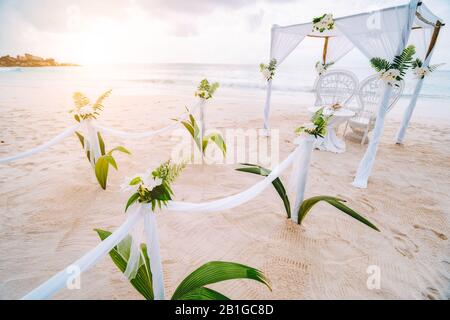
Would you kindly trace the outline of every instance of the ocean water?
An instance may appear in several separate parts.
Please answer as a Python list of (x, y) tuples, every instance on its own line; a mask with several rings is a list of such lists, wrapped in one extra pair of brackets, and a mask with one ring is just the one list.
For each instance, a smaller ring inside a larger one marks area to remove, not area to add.
[[(123, 94), (146, 94), (167, 90), (171, 91), (180, 89), (193, 90), (202, 78), (207, 78), (212, 81), (218, 81), (222, 88), (255, 91), (265, 91), (265, 84), (258, 70), (258, 65), (193, 64), (124, 64), (120, 65), (71, 67), (17, 68), (0, 68), (0, 88), (45, 88), (76, 90), (113, 88)], [(303, 66), (281, 65), (277, 71), (272, 90), (287, 94), (312, 91), (316, 75), (313, 66)], [(425, 98), (450, 100), (450, 70), (438, 70), (425, 80), (421, 95)], [(338, 66), (339, 68), (353, 71), (361, 80), (373, 73), (371, 68)], [(413, 75), (409, 74), (404, 96), (411, 95), (414, 88), (415, 82)]]

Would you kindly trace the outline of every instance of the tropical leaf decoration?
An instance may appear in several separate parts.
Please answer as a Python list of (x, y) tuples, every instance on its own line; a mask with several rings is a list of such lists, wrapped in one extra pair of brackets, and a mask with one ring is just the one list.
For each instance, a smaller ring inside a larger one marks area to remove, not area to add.
[(407, 70), (411, 68), (413, 64), (413, 57), (416, 52), (414, 46), (410, 45), (403, 50), (402, 53), (394, 58), (393, 62), (390, 62), (383, 58), (375, 57), (370, 60), (371, 66), (380, 74), (380, 78), (388, 84), (392, 86), (400, 86), (400, 81), (402, 81), (405, 75)]
[(127, 179), (122, 186), (123, 191), (133, 190), (133, 193), (127, 202), (125, 209), (125, 213), (129, 207), (136, 202), (143, 203), (151, 203), (152, 209), (153, 211), (157, 207), (161, 209), (163, 205), (166, 206), (168, 201), (172, 200), (173, 191), (172, 190), (171, 185), (180, 174), (185, 167), (185, 163), (177, 164), (168, 160), (152, 171), (137, 175), (129, 181)]
[[(229, 300), (228, 297), (218, 292), (207, 287), (208, 285), (224, 281), (238, 279), (247, 279), (256, 281), (265, 285), (271, 290), (270, 282), (262, 272), (258, 270), (248, 266), (232, 262), (216, 261), (211, 261), (201, 266), (190, 274), (179, 284), (172, 297), (171, 300)], [(146, 244), (141, 244), (140, 249), (141, 254), (138, 271), (135, 278), (129, 281), (132, 285), (146, 300), (154, 300), (154, 295), (152, 287), (152, 275)], [(122, 246), (126, 248), (125, 252), (119, 253), (117, 246), (112, 249), (109, 254), (114, 263), (123, 274), (126, 269), (131, 245), (131, 240), (128, 236)], [(102, 241), (111, 235), (111, 232), (98, 229), (95, 229)]]
[[(105, 142), (99, 131), (97, 133), (97, 140), (100, 150), (101, 156), (97, 159), (92, 155), (88, 149), (86, 152), (87, 159), (93, 164), (96, 177), (98, 182), (103, 189), (106, 189), (109, 168), (110, 164), (115, 170), (119, 170), (115, 159), (113, 156), (113, 152), (118, 151), (127, 154), (131, 154), (129, 150), (122, 146), (118, 146), (106, 152)], [(103, 93), (92, 105), (89, 100), (82, 92), (77, 92), (73, 94), (73, 98), (75, 109), (69, 111), (74, 114), (74, 117), (77, 122), (81, 122), (83, 120), (87, 120), (96, 119), (96, 118), (104, 108), (103, 102), (111, 93), (111, 89)], [(84, 150), (86, 143), (90, 144), (93, 142), (88, 140), (79, 132), (75, 132)]]
[(212, 98), (215, 92), (219, 87), (219, 83), (215, 82), (214, 83), (210, 83), (207, 79), (202, 79), (198, 87), (198, 89), (195, 93), (195, 96), (199, 97), (203, 99), (207, 100)]
[(212, 141), (221, 151), (225, 158), (227, 149), (226, 144), (222, 135), (218, 133), (214, 133), (207, 135), (202, 138), (201, 135), (201, 131), (194, 116), (190, 113), (187, 121), (181, 121), (182, 124), (186, 129), (189, 133), (193, 139), (198, 149), (205, 155), (206, 150)]
[(301, 225), (305, 217), (316, 204), (322, 201), (326, 202), (331, 205), (338, 209), (342, 212), (357, 220), (371, 228), (377, 231), (380, 231), (375, 225), (365, 218), (344, 204), (345, 200), (334, 197), (321, 195), (323, 196), (317, 196), (304, 200), (301, 205), (298, 212), (298, 224)]
[(262, 74), (265, 80), (268, 81), (272, 80), (275, 74), (276, 69), (277, 65), (277, 60), (273, 58), (273, 59), (270, 60), (269, 64), (260, 63), (259, 67)]
[[(314, 206), (321, 201), (324, 201), (335, 207), (344, 213), (373, 229), (379, 231), (377, 227), (368, 220), (344, 204), (345, 200), (329, 196), (322, 195), (310, 198), (303, 201), (297, 214), (298, 216), (298, 223), (300, 226), (306, 216)], [(289, 198), (280, 177), (271, 182), (282, 200), (285, 207), (288, 218), (291, 218), (291, 211)], [(269, 169), (253, 164), (241, 164), (246, 167), (235, 169), (238, 171), (260, 175), (265, 177), (269, 175), (271, 171)]]
[(305, 133), (312, 135), (316, 138), (321, 137), (322, 139), (325, 135), (328, 122), (332, 115), (325, 115), (324, 112), (324, 108), (321, 108), (315, 112), (311, 119), (311, 123), (304, 124), (304, 125), (296, 129), (295, 132), (298, 135)]
[[(272, 183), (273, 186), (282, 200), (287, 214), (287, 218), (291, 218), (291, 211), (289, 199), (285, 188), (280, 178), (276, 178)], [(255, 164), (241, 163), (245, 167), (234, 169), (237, 171), (250, 173), (266, 177), (271, 173), (271, 170)]]
[(314, 17), (312, 21), (313, 23), (313, 29), (312, 27), (313, 32), (316, 31), (320, 31), (318, 32), (322, 33), (326, 30), (330, 30), (334, 29), (335, 21), (334, 23), (333, 15), (331, 14), (322, 14), (324, 15), (318, 17)]

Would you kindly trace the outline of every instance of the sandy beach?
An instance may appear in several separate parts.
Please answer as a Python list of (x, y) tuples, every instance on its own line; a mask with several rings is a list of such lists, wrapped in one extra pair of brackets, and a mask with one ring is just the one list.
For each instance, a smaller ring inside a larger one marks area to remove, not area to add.
[[(207, 261), (220, 260), (239, 262), (262, 270), (272, 282), (272, 292), (260, 284), (242, 280), (227, 282), (213, 286), (233, 299), (448, 299), (450, 295), (449, 209), (450, 205), (450, 132), (447, 117), (420, 117), (427, 108), (448, 107), (448, 102), (430, 99), (421, 101), (408, 132), (405, 146), (393, 144), (402, 109), (408, 100), (402, 99), (398, 111), (392, 112), (388, 118), (368, 190), (352, 188), (351, 182), (366, 147), (347, 140), (347, 151), (342, 154), (314, 151), (305, 196), (324, 194), (346, 198), (350, 206), (373, 221), (382, 231), (377, 233), (329, 206), (320, 203), (310, 214), (301, 227), (286, 219), (283, 206), (275, 191), (270, 187), (254, 200), (236, 209), (210, 214), (184, 214), (164, 211), (157, 216), (167, 295), (171, 295), (180, 281), (188, 274)], [(0, 166), (0, 299), (18, 299), (80, 257), (100, 242), (93, 228), (114, 230), (125, 220), (124, 205), (128, 197), (119, 190), (124, 177), (154, 167), (170, 157), (174, 141), (170, 133), (147, 139), (119, 139), (104, 133), (107, 146), (124, 145), (132, 151), (133, 156), (117, 155), (119, 172), (111, 171), (107, 191), (101, 190), (75, 136), (35, 156)], [(62, 91), (28, 90), (27, 103), (15, 103), (14, 98), (22, 96), (12, 88), (1, 88), (11, 98), (2, 108), (0, 119), (0, 158), (26, 150), (46, 141), (74, 123), (67, 111), (71, 106), (71, 93)], [(184, 107), (193, 101), (192, 91), (141, 95), (123, 95), (115, 93), (107, 100), (100, 122), (112, 128), (130, 131), (142, 131), (161, 128), (184, 111)], [(220, 198), (237, 193), (260, 181), (261, 177), (235, 171), (236, 165), (189, 165), (174, 185), (175, 199), (196, 202)], [(261, 128), (264, 92), (251, 93), (222, 89), (207, 109), (208, 127), (217, 129), (236, 128), (250, 129)], [(62, 290), (55, 299), (141, 299), (139, 295), (116, 268), (108, 256), (82, 275), (80, 290)], [(274, 98), (271, 126), (280, 130), (280, 161), (293, 151), (294, 129), (309, 119), (307, 108), (314, 101), (311, 93), (294, 96), (280, 95)], [(381, 288), (373, 290), (367, 288), (367, 267), (377, 265), (381, 272)], [(54, 109), (38, 102), (41, 96), (50, 97)]]

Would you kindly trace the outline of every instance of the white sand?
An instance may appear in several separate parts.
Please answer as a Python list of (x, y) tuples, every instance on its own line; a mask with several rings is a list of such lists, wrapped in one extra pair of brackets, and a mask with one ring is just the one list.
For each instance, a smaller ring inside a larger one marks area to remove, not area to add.
[[(349, 200), (349, 205), (373, 221), (383, 232), (378, 233), (324, 204), (317, 206), (300, 227), (285, 219), (284, 207), (272, 187), (252, 201), (236, 209), (214, 214), (159, 213), (158, 220), (166, 288), (169, 297), (183, 277), (205, 262), (213, 260), (228, 260), (250, 265), (263, 270), (272, 282), (272, 293), (260, 284), (249, 281), (232, 281), (213, 286), (232, 298), (251, 299), (449, 299), (450, 269), (449, 231), (450, 191), (450, 130), (447, 117), (438, 117), (421, 120), (415, 117), (407, 135), (406, 146), (395, 146), (393, 138), (400, 119), (394, 112), (388, 120), (368, 190), (354, 189), (350, 184), (365, 148), (356, 143), (347, 142), (347, 152), (339, 155), (314, 151), (307, 189), (307, 196), (323, 194), (338, 196)], [(132, 157), (117, 155), (120, 172), (111, 172), (107, 191), (100, 189), (75, 137), (68, 138), (61, 144), (31, 158), (0, 166), (0, 299), (19, 298), (85, 253), (99, 242), (93, 228), (113, 230), (126, 219), (123, 211), (126, 195), (118, 191), (124, 177), (155, 166), (169, 158), (173, 143), (169, 135), (139, 140), (123, 140), (104, 134), (108, 147), (121, 143), (133, 151)], [(27, 105), (20, 105), (12, 101), (0, 109), (0, 158), (26, 150), (47, 140), (74, 123), (66, 111), (70, 106), (70, 92), (30, 91)], [(183, 111), (188, 94), (181, 93), (177, 96), (168, 93), (164, 95), (134, 96), (112, 95), (100, 120), (110, 127), (125, 130), (159, 129)], [(219, 198), (239, 192), (259, 181), (260, 177), (234, 171), (235, 165), (219, 166), (189, 166), (175, 185), (176, 199), (196, 202)], [(224, 128), (260, 128), (264, 92), (255, 94), (223, 90), (208, 110), (209, 127)], [(118, 271), (109, 258), (105, 257), (101, 262), (82, 275), (82, 290), (63, 290), (54, 298), (69, 299), (135, 299), (140, 297)], [(307, 120), (306, 106), (313, 101), (311, 95), (288, 96), (279, 95), (274, 98), (272, 126), (280, 129), (280, 161), (293, 150), (293, 129)], [(381, 269), (381, 290), (368, 290), (366, 268), (375, 264)], [(43, 96), (52, 96), (53, 110), (39, 104)], [(448, 109), (448, 103), (423, 99), (420, 109), (440, 103)]]

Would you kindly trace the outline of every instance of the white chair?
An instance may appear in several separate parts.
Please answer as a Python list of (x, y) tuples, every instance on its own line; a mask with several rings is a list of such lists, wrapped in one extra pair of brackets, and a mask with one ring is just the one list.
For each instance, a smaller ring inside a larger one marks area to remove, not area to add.
[(337, 103), (346, 108), (358, 91), (358, 84), (359, 82), (357, 76), (352, 72), (344, 70), (332, 70), (327, 72), (323, 75), (318, 77), (314, 86), (314, 90), (316, 99), (315, 106), (330, 106)]
[[(379, 75), (371, 75), (361, 82), (358, 92), (358, 98), (359, 110), (356, 111), (356, 116), (349, 120), (344, 131), (344, 136), (349, 125), (353, 132), (350, 136), (357, 140), (361, 139), (361, 146), (365, 143), (368, 137), (368, 134), (374, 127), (382, 93), (382, 80), (379, 79)], [(389, 112), (398, 101), (404, 89), (404, 83), (402, 80), (399, 87), (394, 87), (388, 106), (387, 112)]]

